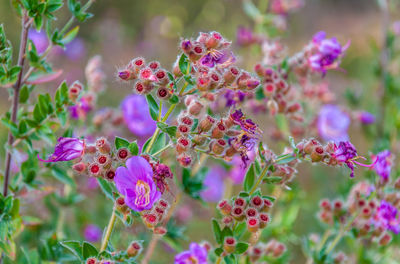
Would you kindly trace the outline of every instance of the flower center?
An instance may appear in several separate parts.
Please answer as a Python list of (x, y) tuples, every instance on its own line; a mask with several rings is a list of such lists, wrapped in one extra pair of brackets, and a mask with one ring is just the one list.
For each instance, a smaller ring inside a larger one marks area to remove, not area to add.
[(138, 180), (136, 184), (136, 191), (135, 189), (136, 194), (135, 205), (142, 207), (143, 207), (147, 206), (150, 202), (150, 186), (145, 182), (141, 180)]

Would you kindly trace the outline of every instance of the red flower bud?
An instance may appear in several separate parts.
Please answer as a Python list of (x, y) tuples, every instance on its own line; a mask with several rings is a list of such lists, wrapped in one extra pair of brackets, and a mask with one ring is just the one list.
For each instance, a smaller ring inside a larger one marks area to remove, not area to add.
[(199, 123), (199, 132), (208, 132), (211, 128), (215, 122), (215, 119), (208, 115)]
[(251, 218), (248, 218), (246, 223), (247, 225), (247, 229), (251, 232), (257, 232), (259, 229), (259, 222), (258, 218), (253, 217), (249, 217)]
[(258, 210), (262, 209), (263, 205), (264, 207), (264, 202), (262, 198), (259, 196), (256, 196), (252, 197), (250, 201), (250, 205), (258, 209)]
[(236, 243), (236, 239), (233, 237), (225, 237), (223, 247), (225, 252), (229, 253), (233, 253), (235, 251)]
[(102, 173), (102, 169), (99, 164), (95, 162), (96, 163), (91, 163), (88, 167), (88, 169), (90, 176), (98, 177)]
[(245, 207), (247, 203), (246, 200), (240, 197), (239, 197), (235, 199), (234, 204), (236, 206), (244, 208)]
[(270, 220), (270, 218), (268, 214), (264, 213), (260, 213), (259, 216), (260, 224), (260, 228), (265, 228), (269, 222)]
[(227, 200), (223, 200), (218, 203), (217, 208), (218, 209), (220, 210), (222, 214), (227, 215), (229, 215), (231, 213), (232, 207)]
[(129, 158), (130, 154), (129, 156), (129, 152), (127, 148), (120, 148), (119, 150), (118, 148), (117, 155), (118, 160), (123, 161), (124, 161)]
[(78, 162), (80, 163), (77, 163), (72, 166), (73, 170), (74, 170), (79, 173), (81, 173), (85, 171), (86, 169), (86, 164), (82, 162)]
[(218, 139), (223, 137), (226, 131), (226, 129), (225, 124), (224, 126), (222, 119), (215, 127), (212, 131), (211, 136), (213, 138), (214, 138)]
[(236, 206), (232, 209), (231, 214), (236, 220), (240, 221), (244, 219), (245, 217), (244, 211), (243, 207), (240, 207)]
[(108, 154), (111, 150), (111, 147), (109, 143), (106, 139), (102, 137), (102, 138), (97, 139), (96, 142), (96, 146), (99, 151), (104, 154)]
[(133, 242), (132, 242), (129, 246), (126, 251), (128, 257), (134, 257), (138, 255), (142, 249), (141, 243), (140, 245), (139, 243), (135, 241)]

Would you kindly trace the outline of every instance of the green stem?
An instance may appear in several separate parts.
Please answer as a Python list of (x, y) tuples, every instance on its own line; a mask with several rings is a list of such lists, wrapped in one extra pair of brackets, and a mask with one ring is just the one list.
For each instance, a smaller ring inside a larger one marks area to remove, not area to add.
[(106, 232), (101, 244), (100, 252), (106, 250), (107, 246), (111, 236), (113, 228), (115, 224), (116, 218), (115, 208), (114, 206), (112, 213), (112, 214), (109, 221)]
[(266, 174), (268, 170), (269, 166), (267, 165), (266, 165), (258, 178), (256, 183), (252, 188), (249, 193), (249, 195), (252, 195), (258, 187), (259, 185), (262, 181), (262, 180)]
[(151, 155), (155, 156), (161, 153), (166, 150), (172, 146), (172, 144), (169, 144), (167, 145), (158, 151)]

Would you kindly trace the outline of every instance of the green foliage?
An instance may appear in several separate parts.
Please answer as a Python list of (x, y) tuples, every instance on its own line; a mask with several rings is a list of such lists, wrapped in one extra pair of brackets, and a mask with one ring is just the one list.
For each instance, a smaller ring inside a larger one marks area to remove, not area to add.
[(182, 187), (184, 192), (188, 195), (194, 199), (199, 200), (201, 200), (200, 192), (205, 189), (204, 188), (203, 182), (208, 169), (209, 168), (203, 167), (197, 174), (192, 176), (190, 170), (186, 169), (188, 168), (183, 168), (182, 175)]

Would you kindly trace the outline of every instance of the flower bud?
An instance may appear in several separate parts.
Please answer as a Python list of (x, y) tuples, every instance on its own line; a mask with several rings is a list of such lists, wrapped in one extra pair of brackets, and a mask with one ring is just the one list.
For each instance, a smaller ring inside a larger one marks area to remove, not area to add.
[(268, 99), (267, 105), (268, 111), (269, 109), (270, 114), (274, 116), (275, 115), (278, 113), (278, 105), (275, 100), (271, 99), (269, 101)]
[(273, 256), (276, 258), (278, 258), (283, 255), (283, 254), (286, 250), (286, 246), (284, 244), (280, 243), (279, 242), (275, 248), (274, 247)]
[(226, 129), (225, 124), (224, 126), (222, 119), (214, 128), (212, 131), (211, 136), (213, 138), (218, 139), (223, 137), (226, 131)]
[(160, 208), (168, 209), (170, 205), (169, 206), (169, 202), (163, 199), (161, 199), (157, 202), (157, 206), (162, 207)]
[(142, 217), (146, 226), (149, 228), (153, 228), (154, 226), (158, 224), (158, 218), (155, 213), (151, 213), (147, 214)]
[(223, 247), (224, 251), (230, 254), (231, 252), (232, 254), (235, 250), (236, 244), (236, 239), (233, 237), (225, 237)]
[(260, 213), (259, 216), (260, 224), (260, 228), (265, 228), (269, 222), (270, 220), (270, 218), (268, 214), (264, 213)]
[(203, 108), (204, 106), (203, 104), (198, 101), (194, 101), (189, 105), (188, 110), (188, 111), (191, 115), (195, 116), (198, 116)]
[(226, 84), (230, 84), (234, 82), (238, 76), (239, 76), (240, 72), (238, 68), (234, 66), (230, 66), (224, 73), (223, 77)]
[(242, 208), (246, 207), (247, 203), (245, 199), (241, 197), (237, 197), (239, 198), (236, 198), (234, 202), (234, 206), (242, 207)]
[(109, 169), (107, 172), (106, 170), (105, 177), (107, 180), (112, 181), (114, 178), (116, 174), (115, 175), (115, 170), (113, 169)]
[(227, 226), (233, 223), (233, 218), (230, 216), (226, 216), (222, 219), (222, 223), (226, 226)]
[(245, 217), (244, 211), (243, 207), (240, 207), (236, 206), (232, 209), (231, 214), (234, 218), (235, 219), (239, 221), (243, 220)]
[(198, 86), (196, 86), (198, 90), (204, 92), (209, 90), (210, 84), (210, 78), (207, 76), (202, 76), (197, 79), (196, 84)]
[(310, 157), (312, 162), (317, 162), (321, 161), (324, 155), (324, 151), (323, 147), (319, 146), (316, 146), (312, 152), (311, 151)]
[(291, 104), (293, 105), (288, 106), (287, 111), (289, 113), (293, 113), (299, 111), (301, 109), (301, 105), (300, 104), (296, 102), (297, 103)]
[(86, 144), (84, 153), (87, 154), (93, 154), (97, 152), (97, 149), (95, 145), (87, 145)]
[(180, 46), (183, 51), (185, 54), (189, 54), (192, 50), (193, 46), (190, 40), (186, 39), (184, 39), (183, 41), (182, 39)]
[(159, 83), (163, 85), (166, 85), (169, 81), (169, 79), (165, 70), (161, 69), (160, 69), (155, 73), (156, 79), (157, 77), (158, 83)]
[(257, 88), (260, 83), (261, 82), (257, 79), (255, 78), (251, 78), (247, 80), (246, 85), (249, 90), (253, 90), (253, 89)]
[(259, 210), (264, 206), (264, 202), (262, 198), (259, 196), (255, 196), (251, 198), (250, 203), (251, 206)]
[(159, 99), (166, 100), (170, 98), (171, 96), (171, 94), (169, 90), (165, 87), (159, 87), (157, 91), (157, 96)]
[(205, 136), (197, 135), (193, 138), (193, 143), (199, 146), (201, 146), (205, 143), (207, 138)]
[(144, 67), (145, 67), (145, 59), (141, 57), (138, 57), (131, 61), (128, 67), (131, 69), (135, 70), (136, 73), (139, 73), (140, 69)]
[(190, 127), (189, 127), (185, 125), (182, 124), (178, 126), (177, 131), (179, 134), (180, 135), (184, 136), (188, 134), (190, 131)]
[(103, 167), (110, 163), (111, 161), (110, 157), (107, 155), (99, 155), (97, 158), (97, 163), (103, 166)]
[(195, 44), (192, 51), (189, 55), (189, 59), (193, 61), (197, 61), (199, 59), (204, 55), (205, 51), (205, 49), (202, 44), (198, 43), (196, 44)]
[(108, 141), (103, 137), (96, 140), (96, 146), (99, 151), (104, 154), (108, 154), (111, 150), (111, 147)]
[(74, 170), (79, 173), (81, 173), (85, 171), (86, 169), (86, 164), (84, 162), (80, 162), (78, 163), (77, 163), (72, 166), (73, 170)]
[(68, 93), (68, 95), (71, 100), (71, 101), (75, 102), (75, 101), (78, 97), (83, 87), (83, 86), (79, 81), (75, 81), (69, 88)]
[(248, 218), (246, 224), (247, 224), (247, 228), (250, 232), (254, 232), (253, 233), (258, 231), (259, 229), (259, 222), (258, 218), (254, 217), (249, 217), (251, 218)]
[(115, 203), (116, 209), (120, 212), (124, 214), (128, 212), (129, 208), (126, 204), (125, 201), (126, 200), (122, 197), (120, 197), (116, 199)]
[(238, 151), (232, 146), (230, 147), (226, 150), (225, 155), (227, 157), (233, 157)]
[(190, 146), (190, 142), (188, 138), (182, 137), (177, 140), (176, 151), (179, 155), (180, 154), (187, 151)]
[(128, 257), (134, 257), (138, 255), (142, 249), (141, 243), (140, 245), (139, 243), (135, 241), (133, 242), (132, 242), (129, 246), (126, 251)]
[(189, 155), (185, 153), (183, 153), (179, 155), (177, 159), (181, 166), (185, 167), (189, 167), (191, 165), (192, 161), (192, 157)]
[(210, 143), (211, 145), (211, 149), (214, 154), (219, 155), (223, 152), (226, 145), (226, 142), (222, 139), (218, 139), (220, 140), (214, 140)]
[(328, 199), (324, 199), (322, 200), (321, 200), (319, 205), (323, 210), (330, 211), (332, 210), (332, 206), (329, 200)]
[(209, 76), (211, 77), (210, 80), (210, 84), (209, 89), (212, 90), (219, 88), (219, 87), (221, 83), (221, 78), (218, 73), (214, 72)]
[(95, 162), (90, 164), (89, 163), (88, 169), (90, 176), (99, 177), (102, 172), (102, 170), (99, 164)]
[(249, 209), (248, 207), (245, 211), (245, 214), (247, 218), (257, 217), (258, 215), (258, 213), (256, 209), (251, 207)]
[(207, 48), (214, 48), (218, 47), (222, 39), (222, 36), (217, 32), (212, 32), (210, 35), (210, 36), (206, 41), (205, 43)]
[(128, 159), (130, 155), (129, 156), (129, 152), (127, 148), (119, 148), (117, 152), (117, 156), (118, 160), (123, 162), (124, 161)]
[(186, 97), (184, 101), (185, 106), (187, 106), (187, 107), (193, 102), (199, 99), (198, 98), (198, 97), (194, 95), (190, 95), (186, 96)]
[(134, 86), (134, 92), (135, 92), (140, 95), (145, 94), (146, 92), (145, 84), (143, 82), (139, 81), (137, 81)]
[(315, 146), (319, 145), (318, 141), (314, 140), (316, 139), (311, 139), (311, 140), (307, 142), (304, 146), (304, 152), (307, 154), (311, 154), (315, 147)]
[(153, 233), (157, 235), (165, 235), (167, 233), (167, 229), (165, 227), (161, 226), (157, 227), (156, 226), (153, 230)]
[(208, 132), (211, 128), (215, 122), (215, 119), (208, 115), (199, 123), (199, 132)]
[(153, 61), (149, 63), (148, 66), (153, 72), (160, 68), (160, 63), (157, 61)]
[(267, 212), (270, 210), (271, 207), (272, 209), (273, 203), (271, 200), (267, 199), (264, 198), (263, 200), (264, 206), (262, 207), (262, 211)]
[(155, 207), (154, 209), (154, 213), (158, 216), (158, 220), (161, 221), (163, 218), (166, 212), (167, 211), (163, 208), (159, 207)]
[(231, 213), (232, 207), (227, 200), (223, 200), (218, 203), (217, 208), (223, 215), (229, 215)]
[(388, 233), (384, 233), (380, 239), (379, 240), (379, 244), (380, 246), (384, 246), (388, 245), (391, 241), (392, 240), (392, 236)]
[(119, 71), (118, 70), (117, 77), (120, 79), (124, 81), (132, 80), (136, 78), (136, 75), (134, 71), (131, 71), (127, 69), (124, 69)]
[(180, 122), (189, 127), (192, 127), (193, 123), (193, 119), (186, 115), (185, 116), (181, 116), (179, 119), (179, 123)]
[(97, 263), (97, 259), (93, 257), (90, 258), (89, 257), (86, 261), (86, 264), (96, 264)]

